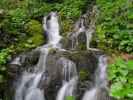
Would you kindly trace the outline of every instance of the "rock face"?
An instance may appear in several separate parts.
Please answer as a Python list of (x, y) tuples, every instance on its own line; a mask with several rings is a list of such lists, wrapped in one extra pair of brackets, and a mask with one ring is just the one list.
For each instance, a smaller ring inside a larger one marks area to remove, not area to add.
[[(79, 77), (78, 88), (77, 96), (80, 100), (82, 96), (85, 91), (93, 86), (94, 82), (94, 74), (96, 67), (97, 69), (98, 55), (104, 54), (100, 51), (80, 51), (76, 50), (66, 51), (62, 51), (54, 49), (52, 51), (51, 49), (47, 57), (46, 64), (47, 68), (46, 66), (47, 80), (46, 78), (45, 82), (40, 82), (40, 88), (43, 88), (45, 92), (45, 96), (47, 99), (48, 100), (52, 100), (56, 98), (57, 92), (61, 86), (62, 82), (62, 70), (63, 66), (59, 63), (58, 62), (60, 58), (64, 57), (71, 60), (72, 61), (76, 64), (77, 69)], [(19, 63), (11, 63), (10, 66), (10, 72), (12, 72), (11, 74), (13, 77), (16, 76), (16, 79), (21, 75), (24, 70), (26, 70), (30, 72), (32, 72), (33, 67), (37, 64), (40, 54), (41, 53), (37, 50), (33, 50), (33, 51), (19, 56), (19, 59), (17, 58), (19, 61)]]

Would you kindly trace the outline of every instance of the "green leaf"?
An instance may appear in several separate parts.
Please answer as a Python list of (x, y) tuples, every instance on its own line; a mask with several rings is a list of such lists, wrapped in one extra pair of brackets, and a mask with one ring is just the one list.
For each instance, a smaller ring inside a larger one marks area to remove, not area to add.
[(75, 97), (73, 96), (66, 96), (66, 100), (75, 100)]
[(133, 70), (133, 60), (129, 60), (127, 63), (127, 68), (131, 70)]

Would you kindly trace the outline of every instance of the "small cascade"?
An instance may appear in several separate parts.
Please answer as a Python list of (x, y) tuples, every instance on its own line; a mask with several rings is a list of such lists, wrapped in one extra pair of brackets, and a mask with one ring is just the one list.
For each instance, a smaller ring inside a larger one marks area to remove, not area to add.
[(70, 60), (63, 57), (59, 59), (59, 64), (60, 62), (63, 66), (63, 71), (62, 72), (63, 76), (62, 74), (63, 77), (62, 82), (62, 86), (59, 91), (57, 95), (57, 96), (56, 100), (65, 100), (65, 97), (70, 96), (74, 96), (75, 92), (74, 94), (75, 91), (78, 79), (77, 71), (75, 63)]
[(97, 68), (95, 77), (96, 77), (95, 81), (97, 88), (98, 86), (101, 87), (106, 88), (107, 86), (107, 72), (106, 74), (107, 68), (107, 57), (105, 55), (101, 55), (98, 60), (99, 60), (98, 63), (98, 68)]
[[(86, 49), (89, 50), (94, 50), (98, 51), (98, 49), (92, 48), (90, 48), (90, 43), (92, 40), (92, 38), (95, 32), (95, 28), (96, 18), (95, 19), (96, 15), (96, 13), (95, 15), (97, 8), (94, 6), (91, 12), (88, 13), (88, 12), (81, 16), (80, 18), (75, 25), (74, 32), (72, 32), (69, 36), (70, 40), (71, 38), (72, 44), (72, 49), (75, 49), (78, 45), (79, 47), (79, 42), (78, 44), (79, 39), (78, 38), (80, 34), (85, 34), (85, 37), (84, 38), (86, 42), (85, 45), (86, 43)], [(90, 22), (87, 21), (90, 20)]]
[(78, 79), (78, 77), (73, 77), (72, 79), (64, 83), (60, 89), (57, 95), (57, 96), (56, 100), (66, 100), (66, 97), (69, 96), (74, 96), (74, 91), (76, 88), (77, 83)]
[(58, 21), (58, 16), (57, 12), (52, 12), (50, 13), (49, 14), (49, 15), (45, 17), (44, 18), (44, 22), (43, 27), (45, 31), (47, 36), (48, 36), (48, 45), (51, 45), (55, 48), (59, 47), (58, 48), (60, 47), (59, 41), (60, 43), (61, 38), (62, 38), (59, 34), (60, 29)]
[(90, 47), (90, 44), (94, 31), (93, 29), (89, 29), (87, 30), (86, 31), (86, 36), (87, 40), (86, 43), (87, 41), (86, 46), (89, 51)]
[[(45, 25), (43, 25), (46, 32), (48, 36), (48, 43), (45, 45), (36, 49), (42, 53), (40, 53), (40, 57), (37, 65), (34, 67), (33, 72), (29, 72), (27, 71), (23, 72), (21, 80), (18, 83), (18, 85), (16, 89), (15, 100), (45, 100), (44, 93), (44, 91), (43, 90), (39, 88), (39, 84), (42, 79), (45, 80), (45, 76), (46, 62), (49, 50), (51, 47), (54, 48), (60, 48), (59, 43), (59, 42), (61, 38), (61, 36), (59, 34), (59, 29), (58, 16), (56, 12), (51, 12), (48, 16), (44, 17), (45, 20), (44, 21)], [(19, 58), (16, 58), (15, 61), (11, 62), (14, 64), (19, 63)]]
[(77, 73), (76, 64), (70, 60), (64, 57), (61, 57), (58, 61), (59, 64), (63, 66), (62, 71), (63, 80), (62, 78), (63, 82), (64, 83), (70, 80), (72, 77), (77, 76)]
[(97, 15), (96, 17), (97, 13), (96, 15), (97, 11), (97, 7), (95, 5), (94, 7), (93, 5), (92, 10), (91, 12), (87, 12), (84, 16), (86, 19), (89, 15), (89, 19), (87, 20), (91, 20), (90, 21), (87, 28), (85, 34), (86, 34), (87, 42), (86, 40), (87, 43), (86, 44), (87, 50), (96, 50), (96, 51), (99, 49), (91, 48), (90, 47), (90, 43), (92, 39), (92, 35), (93, 36), (95, 32), (95, 27), (96, 21), (97, 17), (96, 19)]
[(78, 41), (78, 36), (82, 33), (86, 31), (85, 22), (85, 21), (84, 17), (82, 17), (78, 20), (80, 21), (76, 21), (78, 22), (75, 24), (74, 32), (69, 35), (71, 36), (69, 36), (72, 41), (72, 49), (75, 49), (78, 45), (79, 44)]
[[(107, 96), (102, 94), (103, 91), (102, 90), (106, 91), (107, 87), (107, 77), (106, 73), (107, 65), (107, 57), (105, 55), (101, 55), (98, 59), (98, 67), (95, 73), (95, 84), (94, 88), (93, 86), (91, 90), (87, 91), (84, 95), (82, 100), (105, 100), (103, 99), (99, 99), (101, 98), (105, 98), (103, 97)], [(109, 100), (108, 98), (107, 100)]]

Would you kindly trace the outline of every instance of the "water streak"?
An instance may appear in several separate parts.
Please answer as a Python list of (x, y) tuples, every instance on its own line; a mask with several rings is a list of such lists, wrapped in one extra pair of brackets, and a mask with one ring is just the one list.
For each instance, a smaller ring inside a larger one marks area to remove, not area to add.
[(78, 77), (73, 77), (72, 79), (64, 83), (58, 92), (56, 100), (66, 100), (64, 99), (68, 96), (74, 96), (74, 91), (76, 87), (78, 79)]
[(77, 71), (75, 63), (70, 60), (63, 57), (59, 59), (59, 63), (63, 65), (63, 71), (62, 72), (63, 76), (62, 74), (63, 77), (62, 82), (62, 86), (58, 92), (56, 100), (65, 100), (65, 97), (70, 96), (74, 96), (77, 84), (78, 78)]
[(85, 19), (82, 17), (78, 20), (80, 21), (76, 21), (78, 22), (75, 24), (74, 32), (70, 34), (70, 38), (72, 41), (72, 49), (75, 49), (78, 45), (79, 44), (78, 41), (78, 36), (82, 33), (86, 31), (85, 23)]
[(107, 65), (107, 57), (105, 55), (101, 55), (98, 59), (98, 67), (95, 74), (95, 86), (91, 88), (93, 89), (87, 91), (84, 95), (82, 100), (100, 100), (99, 97), (103, 98), (102, 95), (102, 90), (100, 89), (105, 89), (106, 91), (107, 85), (107, 77), (106, 73)]

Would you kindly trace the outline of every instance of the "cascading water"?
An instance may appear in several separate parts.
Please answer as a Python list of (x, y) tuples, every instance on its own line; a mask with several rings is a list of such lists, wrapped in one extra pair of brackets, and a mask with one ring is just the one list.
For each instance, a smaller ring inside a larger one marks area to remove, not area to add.
[(78, 77), (73, 77), (72, 79), (67, 82), (64, 83), (58, 93), (57, 96), (56, 100), (66, 100), (66, 97), (69, 96), (74, 96), (74, 89), (76, 89), (76, 88)]
[[(18, 82), (18, 86), (17, 87), (15, 96), (15, 100), (45, 100), (44, 93), (44, 91), (40, 89), (38, 85), (39, 85), (40, 82), (43, 78), (45, 81), (45, 71), (46, 65), (45, 65), (49, 49), (49, 48), (53, 47), (51, 48), (60, 48), (59, 46), (59, 42), (61, 38), (61, 36), (59, 34), (59, 28), (58, 17), (56, 12), (51, 12), (49, 15), (44, 18), (44, 24), (45, 22), (44, 28), (48, 36), (48, 44), (45, 45), (41, 47), (37, 48), (38, 49), (39, 49), (41, 53), (40, 56), (38, 64), (34, 67), (34, 71), (32, 72), (26, 72), (28, 71), (23, 72), (21, 80)], [(11, 62), (15, 64), (17, 60), (19, 63), (19, 59), (18, 58), (13, 62)]]
[(84, 95), (82, 100), (103, 100), (99, 98), (101, 94), (100, 95), (101, 91), (100, 93), (101, 90), (99, 89), (105, 89), (106, 91), (107, 85), (107, 78), (105, 77), (107, 77), (106, 73), (107, 63), (107, 57), (105, 55), (101, 55), (98, 59), (98, 67), (95, 74), (95, 84), (94, 88), (93, 86), (91, 90), (87, 91)]
[[(56, 48), (61, 53), (65, 51), (70, 52), (66, 50), (63, 51), (61, 47), (61, 44), (59, 43), (62, 37), (59, 34), (59, 29), (60, 31), (58, 20), (58, 16), (56, 12), (52, 12), (47, 15), (49, 16), (44, 17), (44, 22), (43, 27), (45, 31), (48, 38), (48, 42), (47, 44), (37, 48), (38, 49), (34, 49), (37, 50), (40, 52), (40, 56), (38, 61), (36, 65), (31, 67), (33, 67), (32, 73), (30, 70), (25, 70), (22, 74), (21, 78), (17, 83), (16, 93), (15, 96), (15, 100), (43, 100), (47, 99), (45, 94), (46, 92), (40, 85), (40, 84), (43, 85), (43, 83), (47, 78), (47, 70), (51, 68), (51, 66), (47, 69), (46, 63), (48, 56), (48, 54), (50, 54), (49, 50), (52, 48)], [(73, 60), (68, 59), (67, 56), (59, 56), (59, 58), (56, 63), (58, 63), (61, 65), (61, 69), (58, 70), (60, 71), (58, 74), (61, 75), (61, 83), (59, 84), (62, 84), (58, 91), (57, 93), (56, 100), (66, 100), (66, 97), (69, 96), (76, 96), (77, 94), (76, 89), (77, 91), (78, 78), (77, 65), (82, 65), (80, 62), (76, 62)], [(101, 89), (107, 89), (106, 69), (107, 65), (107, 60), (106, 56), (102, 55), (98, 58), (98, 67), (95, 73), (94, 78), (95, 76), (94, 86), (89, 90), (85, 93), (82, 100), (105, 100), (103, 99), (99, 99), (98, 95), (99, 96), (101, 92)], [(90, 42), (92, 37), (92, 33), (94, 32), (93, 28), (91, 31), (91, 28), (87, 29), (85, 25), (85, 21), (86, 21), (84, 17), (81, 17), (79, 21), (76, 23), (75, 30), (77, 30), (73, 33), (72, 33), (70, 37), (72, 41), (72, 49), (75, 49), (75, 45), (76, 47), (78, 44), (78, 37), (80, 33), (85, 33), (87, 41), (88, 41), (86, 45), (88, 50), (89, 48), (90, 50)], [(12, 63), (12, 64), (16, 64), (21, 66), (20, 59), (18, 56)], [(57, 74), (55, 70), (53, 67), (57, 68), (55, 63), (55, 67), (53, 64), (52, 67), (53, 71), (55, 71), (54, 75), (56, 75)], [(80, 57), (79, 59), (75, 59), (77, 60), (81, 60)], [(83, 64), (83, 67), (87, 65), (85, 65)], [(91, 60), (90, 61), (88, 60), (87, 62), (90, 62)], [(73, 42), (77, 41), (76, 42), (76, 43)], [(50, 72), (51, 74), (51, 69)]]
[(60, 29), (58, 21), (58, 16), (57, 12), (51, 12), (48, 16), (44, 17), (44, 21), (43, 28), (45, 29), (46, 33), (46, 34), (48, 37), (48, 45), (52, 45), (52, 46), (57, 48), (58, 46), (59, 48), (59, 42), (61, 39), (62, 38), (59, 34)]
[(57, 96), (56, 100), (65, 100), (65, 97), (70, 96), (74, 96), (74, 91), (76, 88), (77, 83), (78, 79), (77, 71), (75, 63), (70, 60), (63, 57), (59, 59), (59, 63), (63, 65), (62, 75), (63, 73), (62, 77), (63, 76), (62, 82), (62, 86), (59, 91), (57, 95)]
[(90, 47), (90, 43), (92, 38), (92, 36), (94, 32), (94, 30), (93, 29), (90, 29), (86, 30), (86, 36), (87, 40), (86, 43), (87, 41), (86, 46), (89, 51)]
[(70, 34), (70, 38), (72, 41), (72, 49), (75, 49), (76, 46), (78, 46), (78, 38), (79, 34), (80, 34), (86, 31), (85, 25), (83, 24), (85, 24), (85, 20), (82, 16), (77, 23), (76, 22), (74, 32)]
[(96, 71), (96, 76), (95, 74), (96, 77), (95, 82), (97, 87), (101, 87), (106, 88), (107, 86), (107, 76), (106, 72), (107, 66), (107, 57), (105, 55), (101, 55), (99, 58), (98, 65), (98, 69)]

